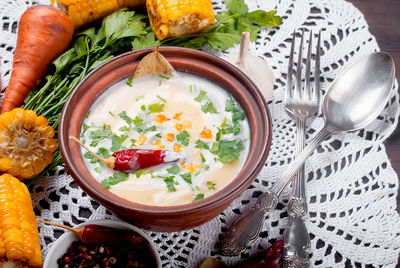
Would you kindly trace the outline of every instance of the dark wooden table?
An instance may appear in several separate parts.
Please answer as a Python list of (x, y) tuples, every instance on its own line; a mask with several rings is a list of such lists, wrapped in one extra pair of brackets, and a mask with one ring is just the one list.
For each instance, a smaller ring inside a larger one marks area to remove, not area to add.
[[(397, 73), (396, 76), (398, 81), (400, 81), (400, 0), (348, 0), (352, 3), (363, 13), (369, 25), (371, 33), (375, 36), (382, 51), (389, 52), (395, 60)], [(400, 126), (395, 131), (387, 141), (385, 142), (387, 153), (391, 161), (392, 166), (398, 175), (400, 175)], [(400, 214), (400, 190), (397, 199), (397, 210)], [(397, 267), (400, 268), (400, 255), (399, 260)]]

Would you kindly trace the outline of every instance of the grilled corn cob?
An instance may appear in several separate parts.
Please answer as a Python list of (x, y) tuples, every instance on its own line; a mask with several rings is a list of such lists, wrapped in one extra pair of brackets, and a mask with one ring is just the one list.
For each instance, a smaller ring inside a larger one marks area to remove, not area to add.
[(10, 261), (15, 265), (10, 267), (14, 267), (42, 267), (42, 258), (36, 221), (32, 206), (30, 194), (26, 186), (14, 177), (8, 174), (4, 174), (0, 176), (0, 265), (2, 267), (9, 267)]
[(25, 110), (21, 108), (16, 108), (9, 112), (4, 113), (0, 115), (0, 171), (8, 173), (21, 179), (31, 178), (39, 174), (53, 159), (53, 153), (57, 147), (56, 141), (53, 137), (55, 133), (52, 127), (48, 126), (48, 122), (46, 118), (42, 116), (38, 116), (33, 110)]
[(214, 14), (212, 6), (211, 0), (147, 0), (146, 4), (150, 22), (153, 31), (159, 40), (169, 37), (185, 35), (203, 31), (215, 24)]
[(73, 23), (75, 28), (78, 28), (89, 23), (93, 21), (104, 17), (119, 9), (126, 7), (131, 8), (137, 7), (145, 4), (145, 0), (58, 0), (58, 4), (60, 4), (64, 7), (67, 12)]

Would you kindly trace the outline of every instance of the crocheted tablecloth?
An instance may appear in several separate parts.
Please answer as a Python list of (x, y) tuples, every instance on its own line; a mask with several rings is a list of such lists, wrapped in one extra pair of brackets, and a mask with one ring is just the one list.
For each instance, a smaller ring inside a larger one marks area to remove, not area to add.
[[(395, 267), (400, 252), (400, 219), (396, 209), (396, 199), (398, 188), (398, 178), (388, 159), (383, 142), (396, 127), (399, 113), (399, 98), (397, 82), (389, 102), (385, 109), (373, 123), (361, 131), (334, 137), (323, 143), (307, 162), (306, 167), (307, 192), (309, 213), (308, 226), (311, 237), (313, 255), (311, 261), (313, 267), (343, 267), (347, 265), (363, 267), (369, 264), (375, 267)], [(379, 50), (375, 39), (368, 30), (368, 26), (362, 14), (350, 3), (340, 0), (247, 0), (250, 11), (255, 9), (276, 10), (284, 21), (279, 28), (262, 30), (257, 41), (250, 45), (252, 54), (263, 57), (272, 68), (276, 80), (273, 97), (269, 104), (273, 122), (273, 141), (267, 163), (255, 182), (221, 214), (211, 221), (194, 229), (175, 233), (163, 233), (147, 232), (156, 244), (160, 253), (164, 267), (195, 267), (208, 256), (218, 256), (217, 249), (219, 236), (225, 231), (228, 224), (251, 205), (259, 195), (278, 179), (294, 156), (295, 146), (295, 124), (285, 111), (283, 103), (291, 33), (298, 29), (312, 30), (316, 33), (323, 28), (322, 45), (323, 54), (321, 62), (322, 89), (324, 93), (338, 73), (351, 63), (367, 53)], [(116, 218), (117, 217), (86, 195), (62, 168), (55, 176), (41, 178), (32, 189), (32, 196), (36, 214), (43, 219), (66, 224), (75, 225), (90, 219)], [(42, 3), (47, 4), (49, 0), (2, 0), (0, 4), (0, 51), (3, 89), (8, 83), (12, 66), (12, 58), (17, 36), (16, 29), (20, 15), (31, 5)], [(260, 237), (247, 252), (237, 257), (222, 258), (227, 264), (233, 264), (264, 249), (281, 237), (287, 221), (286, 206), (291, 190), (287, 188), (276, 210), (269, 215)], [(40, 238), (44, 256), (57, 238), (63, 233), (61, 229), (40, 225)], [(318, 118), (307, 128), (308, 138), (322, 126), (322, 119)], [(225, 4), (220, 0), (213, 2), (216, 11), (225, 10)]]

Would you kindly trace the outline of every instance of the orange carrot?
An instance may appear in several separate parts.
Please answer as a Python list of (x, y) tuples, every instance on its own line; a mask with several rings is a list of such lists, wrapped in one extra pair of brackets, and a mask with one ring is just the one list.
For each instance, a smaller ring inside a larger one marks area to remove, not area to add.
[(44, 76), (50, 64), (61, 54), (67, 49), (72, 39), (74, 27), (69, 17), (63, 12), (55, 7), (44, 5), (36, 5), (26, 10), (20, 18), (17, 43), (14, 55), (13, 71), (12, 72), (9, 85), (6, 90), (5, 96), (2, 102), (1, 109), (1, 113), (9, 111), (16, 107), (21, 106), (29, 92), (35, 88)]

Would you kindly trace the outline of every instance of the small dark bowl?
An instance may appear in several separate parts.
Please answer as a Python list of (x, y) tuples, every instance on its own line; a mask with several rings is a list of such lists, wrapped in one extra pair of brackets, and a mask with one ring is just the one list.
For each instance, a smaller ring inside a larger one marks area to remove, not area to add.
[(61, 116), (59, 127), (59, 145), (66, 167), (79, 186), (91, 197), (127, 221), (145, 229), (168, 232), (189, 229), (211, 220), (224, 210), (230, 203), (252, 184), (266, 161), (270, 147), (272, 134), (271, 119), (265, 99), (252, 81), (237, 68), (216, 56), (201, 51), (175, 47), (162, 47), (158, 50), (164, 55), (176, 70), (191, 73), (207, 79), (217, 84), (232, 95), (245, 111), (250, 126), (250, 147), (247, 160), (237, 176), (223, 189), (212, 195), (199, 201), (189, 204), (173, 206), (150, 206), (129, 201), (110, 192), (96, 181), (84, 164), (79, 145), (70, 139), (70, 135), (79, 137), (83, 122), (88, 111), (97, 98), (105, 92), (109, 87), (130, 76), (140, 60), (154, 49), (145, 49), (129, 52), (116, 57), (95, 69), (78, 84), (64, 106)]

